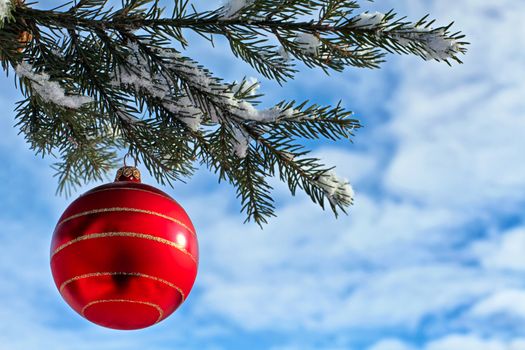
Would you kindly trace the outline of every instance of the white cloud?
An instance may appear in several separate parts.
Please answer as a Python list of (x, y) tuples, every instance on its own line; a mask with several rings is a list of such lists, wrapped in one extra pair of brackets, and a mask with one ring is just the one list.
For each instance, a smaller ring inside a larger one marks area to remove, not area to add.
[[(331, 332), (351, 328), (416, 328), (423, 318), (452, 310), (495, 290), (499, 277), (479, 272), (478, 268), (464, 268), (461, 264), (440, 262), (434, 247), (446, 253), (448, 240), (438, 236), (454, 222), (454, 216), (449, 213), (429, 210), (401, 203), (380, 204), (363, 195), (350, 217), (336, 221), (326, 214), (316, 210), (306, 199), (297, 199), (279, 211), (279, 217), (261, 231), (253, 226), (241, 225), (237, 218), (229, 216), (218, 206), (212, 216), (222, 218), (201, 228), (201, 272), (198, 282), (202, 295), (195, 309), (198, 315), (212, 314), (231, 321), (238, 326), (250, 331), (278, 329), (290, 331), (304, 329)], [(207, 216), (207, 212), (202, 212), (194, 219), (198, 222), (204, 222), (198, 216)], [(223, 207), (229, 207), (228, 203), (222, 200)]]
[(369, 275), (366, 282), (358, 287), (355, 293), (351, 294), (342, 304), (337, 306), (337, 310), (332, 310), (331, 320), (332, 326), (375, 327), (401, 327), (409, 330), (418, 328), (423, 318), (450, 312), (472, 299), (493, 289), (492, 282), (487, 276), (480, 278), (477, 271), (463, 268), (459, 266), (434, 264), (435, 265), (396, 269), (376, 275)]
[(425, 350), (495, 350), (521, 350), (525, 348), (525, 340), (519, 339), (512, 340), (507, 342), (502, 340), (482, 338), (476, 335), (451, 335), (429, 343), (425, 348)]
[(348, 178), (352, 184), (365, 183), (370, 179), (372, 174), (378, 170), (379, 166), (379, 159), (376, 158), (375, 155), (369, 152), (352, 152), (342, 147), (338, 148), (325, 146), (313, 153), (313, 156), (317, 157), (322, 160), (324, 164), (336, 167), (336, 171), (343, 176)]
[[(525, 348), (525, 339), (521, 339), (519, 338), (507, 340), (492, 338), (487, 338), (481, 337), (475, 334), (452, 334), (430, 341), (417, 349), (425, 350), (521, 350)], [(368, 350), (411, 350), (416, 348), (400, 340), (392, 339), (389, 339), (378, 342)]]
[(525, 227), (518, 227), (502, 233), (499, 233), (488, 239), (477, 243), (473, 247), (473, 252), (481, 261), (484, 266), (488, 268), (507, 270), (524, 271), (525, 269), (525, 256), (523, 248), (525, 245)]
[(522, 289), (518, 290), (509, 289), (497, 292), (480, 301), (471, 308), (470, 314), (477, 317), (498, 316), (504, 315), (509, 316), (515, 316), (525, 320), (525, 290)]

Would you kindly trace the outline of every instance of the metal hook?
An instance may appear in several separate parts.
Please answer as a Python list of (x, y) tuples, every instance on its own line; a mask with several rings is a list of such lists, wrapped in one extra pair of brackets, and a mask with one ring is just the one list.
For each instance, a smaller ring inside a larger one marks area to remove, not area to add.
[(123, 160), (124, 164), (124, 167), (127, 167), (127, 165), (126, 161), (127, 157), (133, 157), (134, 163), (134, 166), (137, 167), (138, 162), (136, 157), (134, 157), (132, 156), (131, 152), (129, 152), (124, 156)]

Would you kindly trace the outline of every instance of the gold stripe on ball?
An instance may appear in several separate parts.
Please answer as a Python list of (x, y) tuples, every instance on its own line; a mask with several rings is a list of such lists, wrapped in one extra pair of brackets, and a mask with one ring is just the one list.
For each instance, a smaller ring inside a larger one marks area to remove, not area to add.
[(81, 196), (82, 197), (101, 192), (119, 190), (125, 190), (138, 191), (147, 193), (159, 196), (172, 202), (178, 204), (171, 198), (162, 194), (158, 193), (145, 189), (136, 188), (128, 187), (114, 187), (110, 188), (102, 189), (99, 190), (86, 193)]
[(68, 221), (84, 216), (96, 214), (100, 213), (117, 212), (132, 212), (144, 214), (152, 215), (166, 219), (176, 223), (185, 228), (195, 236), (196, 236), (196, 233), (186, 225), (177, 219), (171, 217), (157, 212), (141, 209), (132, 208), (116, 207), (111, 208), (105, 208), (95, 209), (75, 214), (61, 221), (57, 225), (57, 227)]
[(183, 247), (174, 242), (166, 239), (151, 235), (147, 234), (130, 232), (107, 232), (103, 233), (95, 233), (82, 236), (79, 237), (61, 245), (55, 249), (51, 256), (51, 260), (58, 253), (64, 249), (72, 245), (82, 241), (93, 239), (105, 238), (112, 237), (127, 237), (143, 239), (154, 241), (159, 243), (164, 244), (177, 249), (183, 253), (187, 255), (197, 264), (195, 257), (191, 254)]
[(85, 311), (90, 307), (97, 304), (104, 303), (131, 303), (149, 306), (154, 308), (158, 311), (159, 315), (158, 319), (154, 323), (158, 323), (162, 318), (164, 314), (163, 310), (159, 305), (149, 302), (132, 300), (122, 299), (106, 299), (104, 300), (96, 300), (89, 303), (85, 306), (83, 307), (81, 311), (81, 315), (86, 318), (87, 318), (85, 315)]
[(182, 302), (185, 300), (185, 295), (183, 291), (179, 287), (172, 283), (166, 280), (153, 276), (141, 273), (133, 272), (98, 272), (94, 273), (90, 273), (77, 276), (69, 279), (61, 284), (59, 289), (61, 293), (62, 293), (66, 286), (73, 282), (84, 279), (96, 277), (117, 276), (126, 276), (146, 278), (162, 283), (178, 291), (181, 296)]

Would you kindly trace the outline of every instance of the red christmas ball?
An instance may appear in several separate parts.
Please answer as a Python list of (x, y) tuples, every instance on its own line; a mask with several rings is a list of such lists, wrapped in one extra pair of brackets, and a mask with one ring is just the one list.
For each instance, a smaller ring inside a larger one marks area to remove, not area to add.
[(167, 194), (151, 186), (140, 183), (140, 174), (136, 168), (124, 167), (119, 170), (115, 182), (97, 187), (87, 192), (74, 201), (64, 212), (55, 228), (51, 246), (51, 269), (55, 283), (65, 301), (77, 312), (88, 320), (105, 327), (124, 330), (140, 329), (156, 324), (174, 312), (190, 293), (196, 277), (198, 265), (198, 243), (194, 228), (184, 209)]

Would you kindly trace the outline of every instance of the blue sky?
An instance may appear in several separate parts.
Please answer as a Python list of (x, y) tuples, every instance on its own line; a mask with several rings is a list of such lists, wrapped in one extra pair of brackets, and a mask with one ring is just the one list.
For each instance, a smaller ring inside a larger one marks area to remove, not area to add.
[[(56, 181), (48, 161), (35, 157), (13, 127), (15, 102), (20, 98), (12, 78), (0, 78), (0, 106), (4, 113), (0, 121), (0, 181), (0, 350), (53, 349), (81, 350), (86, 349), (237, 349), (306, 350), (312, 349), (389, 350), (525, 350), (525, 161), (525, 80), (525, 28), (522, 24), (525, 2), (514, 0), (487, 1), (473, 0), (398, 0), (369, 4), (363, 0), (365, 9), (386, 10), (392, 8), (414, 20), (429, 12), (443, 24), (456, 20), (456, 28), (464, 31), (472, 43), (464, 65), (448, 66), (411, 57), (390, 57), (379, 71), (351, 69), (328, 77), (319, 71), (305, 70), (281, 89), (261, 78), (266, 104), (283, 99), (307, 99), (324, 104), (341, 100), (354, 111), (367, 128), (360, 130), (354, 144), (321, 142), (312, 146), (327, 163), (338, 165), (338, 173), (350, 179), (358, 195), (349, 216), (338, 219), (314, 206), (305, 195), (290, 198), (285, 187), (275, 182), (278, 217), (261, 231), (256, 225), (244, 225), (233, 190), (203, 169), (187, 183), (166, 190), (187, 209), (200, 236), (201, 262), (196, 284), (188, 300), (172, 317), (149, 329), (129, 333), (102, 329), (82, 319), (63, 302), (53, 284), (49, 266), (49, 244), (54, 225), (70, 200), (55, 196)], [(229, 81), (257, 75), (251, 68), (235, 61), (223, 45), (213, 50), (200, 41), (193, 42), (190, 52)], [(210, 2), (195, 0), (196, 6), (209, 6)]]

